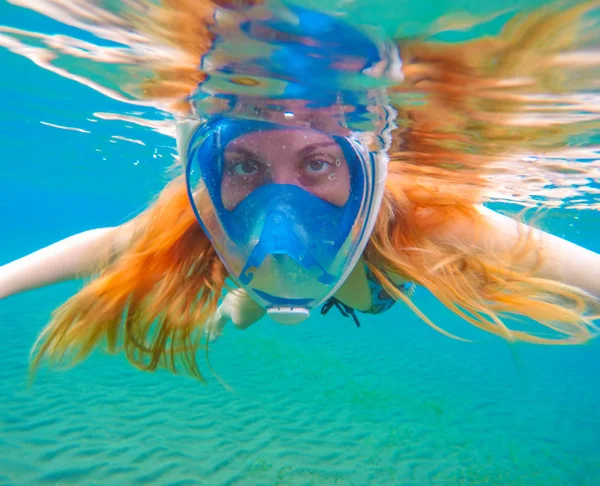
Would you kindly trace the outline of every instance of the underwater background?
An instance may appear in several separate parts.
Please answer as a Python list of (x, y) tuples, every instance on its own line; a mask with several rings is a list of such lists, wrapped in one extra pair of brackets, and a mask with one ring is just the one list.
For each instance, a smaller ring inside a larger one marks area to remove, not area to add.
[[(337, 485), (600, 485), (600, 342), (579, 346), (509, 345), (500, 339), (471, 328), (419, 287), (414, 301), (437, 324), (474, 342), (457, 342), (434, 331), (400, 303), (381, 316), (361, 315), (361, 328), (332, 311), (295, 327), (280, 326), (266, 319), (242, 333), (229, 326), (211, 349), (211, 365), (233, 390), (228, 390), (205, 368), (208, 384), (165, 372), (145, 373), (132, 368), (123, 357), (98, 353), (70, 371), (42, 370), (32, 385), (28, 381), (29, 350), (53, 311), (80, 287), (82, 282), (67, 282), (0, 301), (0, 485), (145, 484), (178, 486), (202, 484)], [(161, 113), (149, 106), (133, 106), (32, 63), (30, 59), (2, 47), (0, 57), (0, 265), (79, 231), (118, 224), (139, 211), (164, 187), (175, 150), (173, 138), (129, 121), (127, 116), (161, 120)], [(600, 220), (596, 209), (558, 209), (551, 210), (541, 223), (545, 229), (600, 253)], [(73, 29), (32, 11), (2, 1), (0, 18), (3, 25), (36, 32), (73, 34)], [(393, 3), (406, 11), (408, 31), (456, 8), (484, 14), (481, 2)], [(358, 4), (355, 15), (373, 19), (384, 1)], [(517, 2), (502, 2), (508, 10)]]

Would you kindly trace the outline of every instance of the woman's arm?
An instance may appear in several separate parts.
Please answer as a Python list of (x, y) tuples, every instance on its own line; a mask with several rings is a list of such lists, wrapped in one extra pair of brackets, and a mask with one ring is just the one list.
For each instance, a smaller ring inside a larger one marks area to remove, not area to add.
[[(474, 225), (467, 220), (457, 221), (447, 225), (439, 236), (448, 241), (455, 239), (466, 244), (473, 244), (492, 251), (498, 254), (516, 247), (523, 235), (529, 233), (539, 251), (539, 255), (534, 252), (527, 256), (521, 264), (532, 269), (536, 268), (536, 277), (551, 279), (575, 286), (596, 296), (600, 296), (600, 255), (561, 238), (522, 224), (513, 219), (481, 206), (477, 208), (487, 224), (483, 225)], [(540, 255), (542, 260), (537, 260)]]
[(104, 228), (87, 231), (67, 238), (0, 267), (0, 299), (22, 292), (79, 277), (87, 276), (98, 270), (99, 265), (108, 259), (113, 258), (128, 244), (133, 234), (133, 223), (127, 223), (117, 227)]

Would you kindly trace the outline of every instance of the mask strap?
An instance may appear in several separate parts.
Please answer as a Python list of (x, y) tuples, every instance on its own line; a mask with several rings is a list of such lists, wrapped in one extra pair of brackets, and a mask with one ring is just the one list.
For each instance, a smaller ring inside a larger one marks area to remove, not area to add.
[(324, 303), (321, 309), (321, 315), (326, 315), (329, 311), (334, 305), (339, 311), (343, 317), (352, 317), (357, 327), (360, 327), (360, 323), (358, 318), (355, 313), (355, 310), (351, 307), (344, 304), (335, 297), (332, 297)]

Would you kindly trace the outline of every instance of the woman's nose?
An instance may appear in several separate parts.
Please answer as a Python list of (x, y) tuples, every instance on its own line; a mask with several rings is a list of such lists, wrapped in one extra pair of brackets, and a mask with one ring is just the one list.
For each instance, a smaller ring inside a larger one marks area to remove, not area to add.
[(273, 183), (280, 184), (297, 184), (297, 175), (292, 164), (288, 162), (284, 161), (279, 161), (271, 164), (271, 179)]

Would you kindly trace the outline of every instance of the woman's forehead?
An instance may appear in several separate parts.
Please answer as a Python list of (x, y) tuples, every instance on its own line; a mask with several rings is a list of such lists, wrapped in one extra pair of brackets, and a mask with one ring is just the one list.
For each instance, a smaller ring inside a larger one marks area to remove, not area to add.
[(246, 133), (237, 137), (228, 143), (225, 151), (234, 151), (240, 148), (257, 152), (286, 150), (287, 151), (299, 151), (310, 146), (316, 145), (321, 147), (330, 146), (336, 147), (338, 145), (333, 138), (326, 134), (317, 130), (288, 128), (280, 128), (269, 130), (259, 130)]

